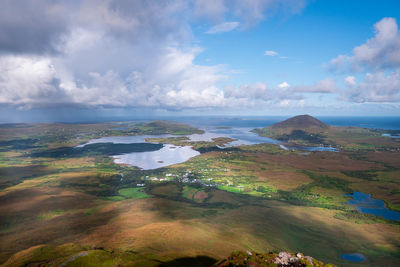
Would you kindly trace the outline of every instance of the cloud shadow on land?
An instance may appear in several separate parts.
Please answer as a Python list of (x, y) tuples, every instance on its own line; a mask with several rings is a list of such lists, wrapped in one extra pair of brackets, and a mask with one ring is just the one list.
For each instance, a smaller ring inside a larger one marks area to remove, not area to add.
[(175, 259), (167, 262), (162, 263), (157, 267), (207, 267), (212, 266), (215, 262), (216, 264), (217, 260), (213, 258), (206, 256), (197, 256), (195, 257), (184, 257)]
[(0, 197), (0, 227), (2, 231), (0, 234), (0, 262), (6, 259), (14, 253), (36, 246), (43, 244), (50, 244), (59, 245), (71, 242), (75, 242), (98, 227), (104, 225), (117, 216), (116, 211), (112, 210), (99, 213), (95, 197), (89, 195), (71, 191), (65, 191), (59, 188), (43, 188), (31, 188), (15, 190), (3, 193)]
[[(175, 226), (180, 230), (173, 229), (171, 233), (192, 233), (188, 236), (181, 236), (178, 241), (173, 238), (171, 234), (164, 235), (164, 230), (159, 229), (160, 239), (169, 240), (171, 248), (180, 242), (191, 242), (190, 251), (208, 251), (218, 258), (235, 250), (250, 250), (259, 252), (278, 251), (302, 252), (326, 263), (344, 264), (339, 255), (348, 251), (353, 251), (365, 254), (370, 262), (378, 265), (391, 257), (389, 252), (383, 253), (379, 246), (384, 243), (393, 248), (396, 242), (391, 236), (386, 234), (374, 225), (361, 224), (356, 230), (350, 221), (335, 219), (335, 213), (340, 211), (321, 209), (317, 207), (310, 207), (295, 205), (289, 203), (245, 195), (239, 195), (218, 190), (211, 190), (216, 194), (223, 194), (217, 197), (224, 200), (215, 204), (210, 197), (205, 203), (190, 203), (186, 201), (179, 201), (175, 196), (163, 197), (163, 201), (155, 199), (148, 207), (164, 224), (159, 224), (159, 228)], [(380, 259), (376, 259), (371, 256), (373, 251), (381, 251), (385, 256)], [(172, 191), (166, 186), (163, 190), (159, 189), (156, 193), (160, 194)], [(155, 247), (161, 242), (153, 239), (150, 246)], [(231, 204), (227, 206), (221, 205), (222, 201)], [(178, 225), (170, 224), (174, 220)], [(211, 210), (216, 211), (213, 213), (207, 212)], [(174, 261), (170, 263), (179, 263)]]

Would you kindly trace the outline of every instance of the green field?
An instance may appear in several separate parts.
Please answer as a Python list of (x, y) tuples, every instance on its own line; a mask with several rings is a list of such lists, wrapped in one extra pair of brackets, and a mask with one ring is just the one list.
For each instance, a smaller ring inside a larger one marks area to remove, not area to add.
[(147, 195), (144, 191), (144, 188), (125, 188), (123, 189), (118, 190), (118, 193), (122, 196), (126, 198), (135, 199), (147, 198), (151, 196)]

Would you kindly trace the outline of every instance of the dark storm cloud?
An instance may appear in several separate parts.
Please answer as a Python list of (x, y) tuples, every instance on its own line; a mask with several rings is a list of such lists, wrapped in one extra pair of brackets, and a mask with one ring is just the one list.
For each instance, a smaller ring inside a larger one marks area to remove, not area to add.
[(59, 3), (59, 1), (45, 0), (2, 0), (0, 4), (0, 52), (5, 53), (54, 53), (59, 51), (60, 37), (68, 31), (67, 19), (68, 13), (67, 8)]
[(165, 1), (151, 0), (143, 1), (121, 0), (85, 0), (80, 6), (79, 14), (77, 19), (81, 26), (89, 26), (92, 28), (100, 28), (105, 31), (110, 35), (127, 40), (128, 42), (135, 43), (142, 42), (143, 40), (160, 41), (164, 41), (168, 39), (171, 41), (179, 41), (188, 34), (189, 30), (187, 21), (181, 17), (189, 11), (187, 1), (176, 0), (174, 1)]

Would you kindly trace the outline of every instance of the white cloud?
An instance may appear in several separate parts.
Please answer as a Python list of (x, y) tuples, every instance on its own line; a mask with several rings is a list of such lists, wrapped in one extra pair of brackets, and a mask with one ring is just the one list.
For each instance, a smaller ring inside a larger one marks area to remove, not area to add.
[(273, 99), (272, 92), (268, 87), (266, 83), (256, 83), (252, 85), (243, 85), (239, 87), (227, 86), (224, 91), (227, 98), (244, 99), (256, 99), (269, 100)]
[[(54, 62), (58, 58), (20, 56), (16, 57), (0, 57), (0, 103), (18, 105), (26, 107), (51, 106), (57, 104), (72, 105), (122, 107), (131, 106), (138, 107), (142, 106), (171, 108), (219, 106), (223, 102), (223, 92), (213, 85), (223, 78), (221, 66), (199, 66), (192, 63), (197, 50), (183, 52), (174, 48), (168, 48), (156, 64), (149, 71), (134, 71), (124, 79), (119, 73), (113, 70), (109, 70), (103, 73), (97, 72), (89, 72), (84, 80), (78, 82), (73, 74), (57, 70), (54, 66)], [(180, 96), (179, 100), (174, 100), (172, 96)]]
[(291, 101), (287, 99), (280, 101), (278, 104), (279, 107), (286, 107), (290, 106)]
[(144, 69), (133, 71), (126, 76), (112, 69), (104, 71), (93, 71), (84, 76), (83, 80), (76, 79), (77, 74), (71, 73), (65, 65), (70, 63), (62, 61), (57, 57), (31, 57), (27, 56), (9, 57), (0, 57), (0, 104), (11, 104), (26, 108), (63, 105), (67, 106), (104, 107), (155, 107), (169, 109), (202, 108), (248, 107), (266, 104), (270, 106), (279, 106), (283, 103), (295, 103), (303, 98), (287, 90), (290, 85), (285, 81), (275, 89), (269, 89), (266, 83), (259, 83), (236, 87), (228, 86), (223, 89), (216, 87), (217, 83), (226, 78), (224, 66), (202, 66), (192, 63), (200, 49), (193, 49), (185, 51), (170, 47), (165, 49), (163, 54), (158, 57), (148, 70)]
[(268, 51), (265, 51), (264, 55), (267, 56), (277, 56), (279, 53), (275, 51), (270, 50), (266, 50)]
[(362, 103), (383, 103), (396, 102), (400, 101), (400, 70), (396, 70), (388, 74), (383, 73), (385, 72), (367, 73), (365, 76), (363, 81), (356, 85), (354, 80), (354, 83), (350, 82), (347, 88), (343, 93), (342, 97), (346, 100), (351, 102)]
[(302, 96), (294, 93), (289, 90), (289, 85), (284, 81), (283, 86), (279, 86), (276, 88), (269, 88), (266, 83), (258, 83), (247, 85), (243, 85), (238, 87), (230, 86), (225, 87), (224, 91), (226, 100), (229, 105), (236, 106), (242, 106), (246, 107), (253, 106), (261, 106), (266, 104), (270, 107), (282, 107), (282, 103), (286, 103), (286, 105), (293, 104), (297, 103), (303, 99)]
[(341, 91), (341, 99), (351, 102), (360, 103), (391, 103), (400, 101), (400, 32), (395, 18), (386, 17), (377, 22), (374, 26), (375, 32), (375, 36), (367, 41), (363, 44), (354, 48), (352, 55), (341, 55), (331, 60), (329, 66), (330, 70), (346, 72), (349, 71), (356, 72), (371, 71), (371, 73), (366, 73), (362, 81), (356, 83), (356, 78), (350, 75), (345, 77), (344, 82), (347, 88)]
[(352, 56), (346, 55), (340, 55), (329, 62), (329, 68), (333, 70), (345, 70), (349, 69), (352, 71), (362, 71), (366, 68), (377, 70), (400, 67), (400, 32), (395, 18), (383, 18), (374, 25), (375, 31), (375, 37), (368, 40), (363, 44), (354, 48)]
[(240, 23), (238, 22), (225, 22), (214, 26), (204, 33), (209, 34), (214, 34), (227, 32), (231, 31), (235, 29), (239, 26)]
[(33, 56), (2, 56), (0, 59), (0, 103), (5, 104), (23, 105), (25, 106), (44, 105), (51, 106), (56, 105), (60, 100), (64, 102), (66, 97), (63, 91), (59, 86), (59, 81), (56, 76), (56, 71), (52, 63), (48, 58)]
[(330, 78), (326, 78), (326, 79), (319, 81), (312, 85), (300, 86), (293, 87), (295, 92), (312, 93), (333, 93), (338, 90), (335, 82), (334, 80)]
[(284, 82), (278, 85), (278, 87), (282, 89), (286, 89), (290, 87), (290, 85), (286, 82)]

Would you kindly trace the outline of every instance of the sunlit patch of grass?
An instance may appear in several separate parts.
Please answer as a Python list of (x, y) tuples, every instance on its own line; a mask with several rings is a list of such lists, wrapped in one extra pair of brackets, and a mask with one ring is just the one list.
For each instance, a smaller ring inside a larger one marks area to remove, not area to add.
[(234, 193), (242, 193), (243, 191), (243, 189), (231, 186), (219, 185), (217, 187), (218, 189)]
[(150, 196), (144, 192), (144, 188), (142, 187), (140, 188), (128, 188), (120, 189), (118, 192), (120, 195), (126, 198), (135, 199), (148, 198), (152, 197)]
[(155, 266), (157, 262), (149, 258), (142, 255), (138, 255), (131, 251), (125, 251), (97, 248), (93, 248), (86, 246), (81, 246), (74, 244), (65, 244), (57, 247), (46, 245), (35, 246), (19, 252), (10, 258), (3, 266), (63, 266), (94, 266), (98, 267), (107, 266), (124, 266), (127, 264), (137, 266), (137, 262), (143, 262), (143, 266)]
[(14, 186), (9, 187), (4, 190), (9, 191), (24, 189), (36, 187), (46, 186), (49, 187), (58, 186), (59, 184), (59, 175), (48, 175), (46, 176), (39, 177), (32, 179), (27, 179), (20, 183)]
[(80, 168), (91, 167), (95, 167), (94, 159), (89, 157), (85, 157), (81, 158), (73, 158), (67, 159), (55, 160), (49, 163), (49, 165), (55, 168), (60, 169), (65, 169)]
[(330, 188), (327, 188), (315, 186), (315, 187), (311, 188), (309, 197), (311, 201), (318, 203), (324, 203), (335, 204), (339, 205), (344, 203), (346, 200), (345, 195), (344, 197), (343, 191)]
[(0, 152), (0, 167), (9, 167), (13, 166), (14, 167), (21, 167), (28, 166), (30, 163), (31, 165), (31, 160), (28, 158), (23, 158), (23, 153), (14, 151), (3, 151), (5, 152)]

